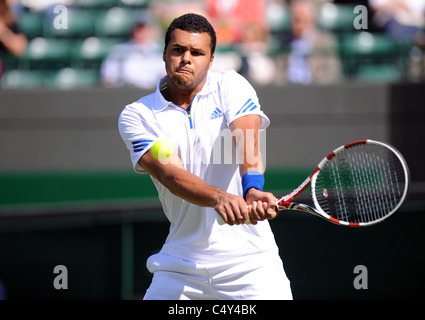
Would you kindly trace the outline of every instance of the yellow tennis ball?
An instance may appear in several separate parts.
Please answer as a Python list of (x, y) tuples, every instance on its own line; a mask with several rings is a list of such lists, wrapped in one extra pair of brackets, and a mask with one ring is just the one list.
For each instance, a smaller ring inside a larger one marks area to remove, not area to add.
[(152, 154), (155, 158), (160, 160), (163, 159), (169, 158), (174, 152), (174, 145), (171, 139), (167, 138), (158, 138), (154, 143), (150, 150)]

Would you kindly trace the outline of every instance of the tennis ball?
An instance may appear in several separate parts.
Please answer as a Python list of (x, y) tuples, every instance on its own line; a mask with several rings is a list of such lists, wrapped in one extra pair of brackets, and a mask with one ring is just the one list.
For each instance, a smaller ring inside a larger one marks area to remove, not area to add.
[(162, 160), (170, 157), (174, 152), (174, 145), (171, 139), (167, 138), (158, 138), (154, 143), (150, 150), (153, 156), (157, 159)]

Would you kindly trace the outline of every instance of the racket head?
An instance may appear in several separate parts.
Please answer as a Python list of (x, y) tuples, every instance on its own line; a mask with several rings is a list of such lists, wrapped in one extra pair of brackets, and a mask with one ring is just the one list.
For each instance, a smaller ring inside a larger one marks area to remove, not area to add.
[(319, 168), (312, 177), (311, 186), (312, 199), (316, 208), (320, 215), (337, 224), (349, 226), (369, 226), (383, 221), (397, 211), (403, 203), (407, 195), (410, 182), (410, 173), (406, 162), (400, 152), (390, 145), (375, 140), (362, 140), (339, 147), (320, 162)]

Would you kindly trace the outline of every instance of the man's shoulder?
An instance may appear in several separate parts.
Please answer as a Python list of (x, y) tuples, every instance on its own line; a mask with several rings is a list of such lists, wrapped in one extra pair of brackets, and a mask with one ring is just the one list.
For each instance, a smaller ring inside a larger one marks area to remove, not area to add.
[(146, 110), (151, 110), (155, 108), (155, 93), (151, 93), (151, 94), (146, 95), (133, 102), (129, 104), (124, 108), (129, 109), (139, 110), (141, 112), (142, 112)]
[(228, 80), (244, 78), (241, 75), (234, 70), (227, 70), (229, 71), (220, 72), (210, 71), (209, 74), (210, 78), (214, 81), (219, 82), (227, 81)]
[(155, 94), (153, 93), (142, 97), (136, 101), (130, 103), (125, 106), (120, 115), (120, 119), (126, 118), (126, 117), (142, 119), (151, 119), (153, 112), (155, 108)]
[(147, 108), (151, 108), (155, 107), (156, 99), (156, 92), (153, 92), (142, 97), (133, 103)]
[(245, 87), (248, 82), (244, 77), (234, 70), (230, 70), (223, 72), (210, 72), (209, 75), (211, 86), (213, 89), (216, 85), (219, 89), (219, 91), (223, 92), (234, 91)]
[(251, 92), (253, 89), (249, 82), (241, 75), (237, 72), (233, 70), (229, 70), (221, 73), (211, 72), (210, 75), (210, 79), (212, 79), (212, 83), (216, 83), (219, 91), (222, 95), (227, 96), (232, 95), (236, 93), (240, 94), (244, 94), (247, 92)]

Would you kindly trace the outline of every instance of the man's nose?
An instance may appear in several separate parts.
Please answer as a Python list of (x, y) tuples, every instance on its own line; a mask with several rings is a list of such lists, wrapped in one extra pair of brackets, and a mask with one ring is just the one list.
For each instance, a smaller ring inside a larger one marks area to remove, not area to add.
[(190, 63), (191, 60), (189, 59), (191, 58), (190, 55), (190, 51), (185, 51), (182, 57), (182, 61), (186, 64)]

